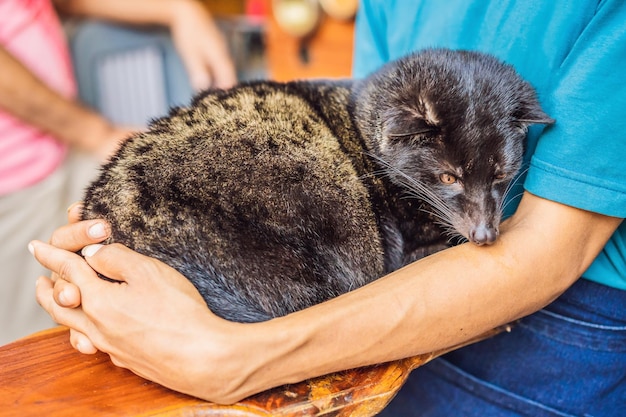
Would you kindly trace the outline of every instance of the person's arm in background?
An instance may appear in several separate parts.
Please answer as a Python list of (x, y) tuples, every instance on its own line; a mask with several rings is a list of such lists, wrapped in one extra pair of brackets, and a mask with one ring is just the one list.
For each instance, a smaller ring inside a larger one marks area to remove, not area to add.
[(0, 45), (0, 70), (3, 74), (0, 78), (0, 108), (27, 123), (53, 135), (59, 140), (84, 151), (93, 153), (103, 159), (109, 155), (117, 148), (119, 141), (125, 138), (132, 130), (113, 125), (96, 113), (73, 100), (65, 98), (37, 78), (34, 74)]
[(87, 0), (53, 0), (59, 12), (75, 15), (109, 20), (133, 24), (158, 24), (169, 28), (174, 43), (188, 72), (192, 86), (197, 90), (210, 87), (227, 88), (233, 86), (237, 81), (235, 68), (226, 41), (206, 7), (194, 0)]
[[(167, 25), (171, 30), (180, 54), (183, 58), (196, 88), (203, 88), (213, 84), (219, 87), (228, 87), (236, 83), (236, 74), (224, 40), (207, 11), (198, 2), (183, 0), (168, 0), (154, 1), (150, 0), (124, 1), (56, 0), (55, 4), (63, 12), (128, 22), (136, 24), (150, 23)], [(133, 131), (129, 128), (114, 126), (97, 113), (74, 100), (63, 97), (44, 83), (0, 45), (0, 68), (2, 72), (0, 79), (0, 108), (27, 123), (53, 135), (59, 140), (77, 148), (95, 154), (104, 160), (116, 149), (119, 143)]]

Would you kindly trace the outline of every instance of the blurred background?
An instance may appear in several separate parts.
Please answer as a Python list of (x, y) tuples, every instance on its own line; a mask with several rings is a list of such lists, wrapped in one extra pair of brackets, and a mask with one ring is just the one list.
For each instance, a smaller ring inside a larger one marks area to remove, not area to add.
[[(349, 77), (351, 70), (354, 16), (358, 0), (202, 0), (227, 38), (236, 67), (239, 81), (266, 79), (282, 81), (307, 78), (334, 78)], [(90, 20), (70, 20), (65, 23), (69, 38), (72, 56), (81, 100), (116, 124), (131, 126), (144, 126), (152, 119), (166, 114), (171, 106), (186, 105), (193, 94), (182, 63), (175, 50), (167, 31), (163, 28), (133, 27)]]

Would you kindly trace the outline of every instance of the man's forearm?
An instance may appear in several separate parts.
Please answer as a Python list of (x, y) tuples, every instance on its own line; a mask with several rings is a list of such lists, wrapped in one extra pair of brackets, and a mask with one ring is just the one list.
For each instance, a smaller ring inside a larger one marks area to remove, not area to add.
[[(188, 280), (166, 265), (116, 244), (99, 246), (84, 258), (74, 255), (74, 250), (95, 240), (84, 238), (91, 223), (81, 222), (58, 229), (51, 239), (57, 246), (31, 241), (34, 254), (40, 263), (64, 279), (38, 281), (37, 299), (55, 319), (82, 335), (82, 342), (108, 353), (114, 362), (167, 387), (212, 401), (230, 403), (268, 388), (343, 369), (387, 361), (455, 346), (496, 327), (536, 311), (550, 302), (575, 281), (587, 268), (622, 220), (582, 211), (525, 194), (515, 216), (503, 225), (498, 243), (488, 247), (462, 245), (431, 256), (357, 290), (311, 308), (266, 322), (247, 324), (228, 322), (208, 312), (204, 301)], [(75, 289), (71, 306), (60, 300), (58, 291), (66, 291), (73, 285)], [(127, 284), (113, 285), (97, 278), (95, 270)], [(82, 303), (83, 309), (70, 308)]]
[[(246, 395), (265, 388), (343, 369), (387, 361), (447, 348), (464, 342), (498, 326), (530, 314), (546, 305), (559, 295), (581, 275), (604, 245), (621, 220), (581, 211), (527, 195), (515, 218), (504, 226), (500, 241), (491, 247), (477, 247), (470, 244), (462, 245), (428, 257), (360, 289), (306, 310), (259, 325), (255, 328), (256, 352), (249, 360), (258, 360), (249, 385), (244, 384), (238, 394)], [(268, 341), (264, 334), (282, 336)], [(265, 357), (263, 351), (272, 352), (270, 358)]]

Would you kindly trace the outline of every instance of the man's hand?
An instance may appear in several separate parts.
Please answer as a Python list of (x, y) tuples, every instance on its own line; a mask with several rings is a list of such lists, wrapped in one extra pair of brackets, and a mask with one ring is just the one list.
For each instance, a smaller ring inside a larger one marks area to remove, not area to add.
[[(37, 282), (37, 300), (56, 322), (71, 327), (71, 344), (82, 353), (94, 353), (98, 350), (108, 353), (115, 365), (127, 368), (146, 378), (182, 392), (220, 402), (229, 402), (228, 397), (221, 393), (232, 392), (232, 384), (239, 384), (238, 378), (246, 374), (245, 369), (230, 369), (231, 365), (241, 366), (231, 358), (238, 353), (226, 347), (230, 341), (239, 339), (244, 333), (233, 328), (242, 325), (225, 321), (213, 315), (194, 286), (175, 270), (155, 259), (144, 256), (120, 244), (102, 245), (98, 243), (110, 235), (108, 225), (102, 220), (77, 221), (81, 206), (75, 205), (68, 210), (70, 223), (56, 230), (48, 244), (38, 241), (31, 242), (30, 248), (39, 262), (53, 272), (51, 278), (41, 276)], [(99, 278), (96, 271), (119, 282), (113, 283)], [(208, 374), (214, 374), (212, 381), (205, 381)], [(74, 252), (82, 249), (83, 258)]]

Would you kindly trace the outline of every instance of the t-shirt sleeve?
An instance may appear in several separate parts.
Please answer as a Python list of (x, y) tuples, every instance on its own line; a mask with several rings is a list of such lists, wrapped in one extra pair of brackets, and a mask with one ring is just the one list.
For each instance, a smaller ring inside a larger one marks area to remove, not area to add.
[(531, 162), (525, 186), (528, 191), (541, 197), (579, 208), (615, 217), (626, 218), (626, 79), (624, 75), (626, 68), (626, 8), (618, 6), (619, 0), (602, 1), (594, 17), (578, 37), (573, 48), (553, 77), (545, 109), (557, 120), (556, 124), (546, 129), (539, 141)]
[(361, 1), (359, 5), (359, 11), (356, 18), (355, 27), (355, 38), (352, 73), (354, 78), (362, 78), (368, 75), (386, 63), (389, 59), (389, 54), (387, 53), (386, 36), (387, 30), (385, 8), (380, 6), (384, 6), (384, 1)]

